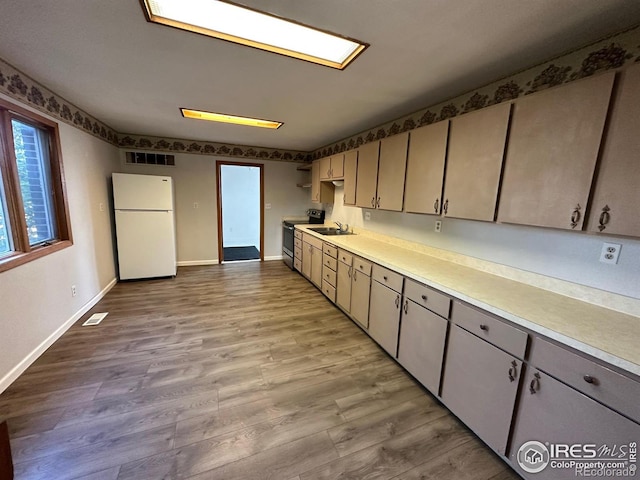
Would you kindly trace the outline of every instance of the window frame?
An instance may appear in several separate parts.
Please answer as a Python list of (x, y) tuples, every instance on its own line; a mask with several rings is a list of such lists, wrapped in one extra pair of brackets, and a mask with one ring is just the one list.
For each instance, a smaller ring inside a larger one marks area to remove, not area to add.
[[(47, 118), (0, 98), (0, 170), (4, 186), (7, 216), (6, 220), (9, 225), (10, 235), (14, 250), (0, 259), (0, 272), (5, 271), (73, 245), (71, 226), (66, 189), (58, 124)], [(44, 130), (48, 133), (49, 161), (50, 165), (53, 206), (57, 234), (54, 240), (30, 246), (21, 192), (18, 169), (13, 140), (12, 119), (27, 123)]]

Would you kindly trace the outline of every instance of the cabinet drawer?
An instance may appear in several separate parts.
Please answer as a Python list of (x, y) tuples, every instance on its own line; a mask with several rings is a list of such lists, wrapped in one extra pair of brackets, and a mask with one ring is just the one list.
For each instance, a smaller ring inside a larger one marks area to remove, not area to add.
[(353, 262), (354, 270), (355, 270), (367, 276), (371, 276), (371, 272), (372, 264), (358, 257), (353, 257)]
[(324, 243), (323, 248), (323, 250), (324, 254), (329, 256), (335, 259), (338, 255), (338, 251), (337, 247), (327, 243)]
[(316, 248), (320, 250), (322, 250), (324, 242), (322, 240), (312, 236), (312, 235), (305, 233), (303, 235), (303, 242), (308, 243)]
[(296, 229), (295, 231), (294, 229), (294, 236), (297, 240), (298, 239), (302, 240), (303, 235), (301, 231)]
[(323, 268), (323, 276), (322, 274), (323, 281), (329, 282), (332, 286), (336, 287), (337, 272), (325, 266)]
[(339, 250), (338, 253), (338, 260), (343, 263), (344, 263), (350, 267), (353, 263), (353, 255), (343, 250)]
[(534, 366), (585, 394), (601, 402), (640, 423), (640, 382), (609, 369), (588, 359), (538, 337), (533, 337), (532, 342), (532, 347), (530, 355), (530, 363)]
[(381, 284), (386, 286), (398, 293), (402, 293), (402, 289), (404, 277), (397, 273), (375, 264), (374, 264), (372, 268), (372, 278)]
[(294, 249), (294, 258), (299, 259), (303, 258), (302, 257), (302, 248), (297, 246)]
[(337, 260), (334, 258), (324, 253), (323, 258), (323, 264), (327, 269), (327, 267), (335, 272), (337, 269)]
[(294, 244), (295, 248), (302, 248), (302, 239), (296, 238), (294, 238)]
[(455, 301), (452, 308), (451, 319), (457, 324), (474, 334), (500, 348), (520, 358), (524, 358), (528, 337), (527, 333), (481, 311)]
[(328, 299), (334, 303), (335, 303), (336, 291), (335, 287), (330, 284), (325, 280), (323, 278), (322, 285), (322, 291)]
[(302, 272), (302, 261), (300, 257), (296, 257), (294, 260), (294, 269), (300, 272)]
[(406, 279), (404, 295), (414, 302), (427, 308), (433, 312), (445, 318), (449, 318), (451, 299), (445, 295), (431, 288), (409, 279)]

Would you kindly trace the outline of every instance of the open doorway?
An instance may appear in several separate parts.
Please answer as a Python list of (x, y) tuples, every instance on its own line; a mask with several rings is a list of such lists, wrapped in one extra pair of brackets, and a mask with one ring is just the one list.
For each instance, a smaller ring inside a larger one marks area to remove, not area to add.
[(263, 210), (264, 196), (263, 191), (264, 187), (263, 164), (217, 161), (218, 233), (218, 246), (219, 262), (242, 261), (256, 260), (263, 261), (264, 257), (264, 225)]

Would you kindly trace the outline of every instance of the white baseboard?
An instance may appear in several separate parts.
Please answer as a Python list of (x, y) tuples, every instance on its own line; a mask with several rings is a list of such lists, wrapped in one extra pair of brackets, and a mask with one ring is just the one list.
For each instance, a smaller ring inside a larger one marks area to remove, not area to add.
[(219, 259), (213, 259), (211, 260), (207, 260), (185, 261), (178, 261), (177, 264), (178, 267), (185, 266), (198, 266), (215, 265), (219, 263)]
[(117, 283), (117, 278), (114, 278), (100, 292), (91, 299), (78, 311), (63, 324), (11, 370), (5, 376), (0, 379), (0, 394), (7, 388), (34, 362), (81, 317), (101, 300)]
[(283, 256), (281, 255), (277, 256), (272, 256), (264, 257), (264, 261), (282, 260), (283, 258)]

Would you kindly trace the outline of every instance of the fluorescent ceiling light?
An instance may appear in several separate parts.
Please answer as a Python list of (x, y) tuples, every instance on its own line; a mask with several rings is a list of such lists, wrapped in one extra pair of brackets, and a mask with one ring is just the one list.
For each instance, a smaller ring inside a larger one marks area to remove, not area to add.
[(322, 31), (288, 20), (242, 6), (219, 0), (143, 0), (146, 15), (149, 21), (190, 31), (320, 64), (342, 70), (368, 46), (358, 41)]
[(245, 117), (209, 112), (189, 109), (181, 108), (182, 115), (186, 118), (205, 120), (226, 123), (274, 129), (277, 129), (284, 124), (282, 122), (272, 121)]

